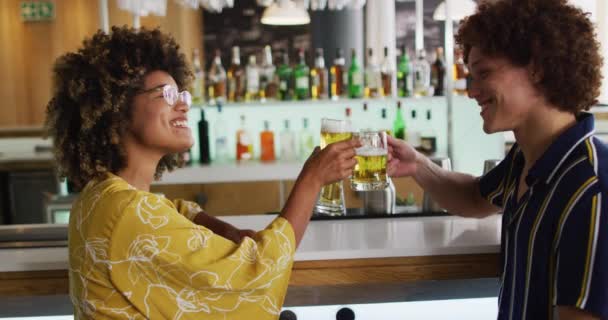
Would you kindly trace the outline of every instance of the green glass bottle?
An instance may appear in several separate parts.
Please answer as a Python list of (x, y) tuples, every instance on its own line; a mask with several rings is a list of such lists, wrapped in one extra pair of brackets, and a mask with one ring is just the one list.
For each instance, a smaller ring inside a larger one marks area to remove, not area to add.
[(397, 89), (399, 97), (409, 97), (411, 94), (409, 88), (409, 81), (408, 81), (410, 69), (410, 64), (405, 46), (402, 49), (402, 53), (399, 59), (397, 70)]
[(309, 74), (310, 70), (306, 63), (304, 50), (300, 49), (298, 52), (298, 63), (294, 69), (295, 94), (296, 100), (304, 100), (309, 99), (310, 88), (309, 83)]
[(282, 53), (282, 64), (278, 67), (276, 72), (279, 80), (279, 86), (278, 95), (280, 100), (291, 100), (293, 96), (291, 81), (292, 83), (292, 69), (289, 65), (289, 57), (287, 51), (284, 50)]
[(363, 75), (357, 59), (355, 49), (352, 49), (351, 54), (351, 64), (348, 71), (348, 94), (350, 98), (361, 98), (363, 94)]
[(399, 100), (397, 103), (397, 108), (394, 122), (393, 123), (393, 130), (395, 137), (395, 138), (399, 139), (406, 140), (406, 124), (404, 120), (402, 112), (401, 103)]

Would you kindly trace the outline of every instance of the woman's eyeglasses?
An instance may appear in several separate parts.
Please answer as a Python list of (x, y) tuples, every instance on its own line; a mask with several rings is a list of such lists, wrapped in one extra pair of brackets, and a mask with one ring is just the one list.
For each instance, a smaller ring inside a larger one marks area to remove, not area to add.
[(183, 92), (178, 92), (177, 88), (167, 84), (162, 86), (161, 86), (139, 92), (140, 93), (146, 93), (154, 91), (162, 91), (164, 100), (172, 107), (179, 101), (185, 104), (190, 108), (192, 104), (192, 97), (190, 93), (186, 90), (182, 91)]

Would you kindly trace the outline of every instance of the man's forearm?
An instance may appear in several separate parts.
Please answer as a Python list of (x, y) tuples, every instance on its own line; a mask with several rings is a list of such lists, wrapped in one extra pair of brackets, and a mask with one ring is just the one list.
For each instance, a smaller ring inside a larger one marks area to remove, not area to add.
[(438, 166), (421, 154), (417, 162), (417, 170), (414, 178), (417, 182), (425, 191), (430, 193), (432, 198), (442, 207), (446, 209), (451, 213), (466, 217), (484, 217), (498, 210), (482, 197), (479, 191), (478, 179), (471, 175), (446, 170)]

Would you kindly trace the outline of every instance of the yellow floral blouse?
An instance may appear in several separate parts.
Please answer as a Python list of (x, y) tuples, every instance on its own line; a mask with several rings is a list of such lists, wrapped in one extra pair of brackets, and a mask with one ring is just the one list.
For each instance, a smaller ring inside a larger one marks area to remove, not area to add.
[(236, 244), (191, 221), (201, 209), (194, 203), (183, 201), (172, 202), (161, 196), (137, 190), (119, 177), (109, 174), (106, 178), (90, 182), (74, 204), (70, 215), (69, 234), (70, 296), (74, 307), (76, 319), (223, 319), (277, 319), (283, 303), (293, 262), (295, 239), (292, 226), (280, 216), (254, 238), (245, 238), (240, 244)]

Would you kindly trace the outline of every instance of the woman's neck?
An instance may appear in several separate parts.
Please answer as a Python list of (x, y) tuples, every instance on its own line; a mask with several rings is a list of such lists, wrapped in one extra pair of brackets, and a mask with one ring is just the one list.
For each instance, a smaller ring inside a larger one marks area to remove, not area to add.
[(126, 181), (131, 185), (136, 188), (143, 191), (149, 191), (151, 183), (153, 182), (158, 164), (162, 157), (159, 153), (151, 151), (150, 149), (144, 148), (139, 144), (130, 139), (126, 139), (124, 146), (126, 153), (126, 165), (116, 174)]

